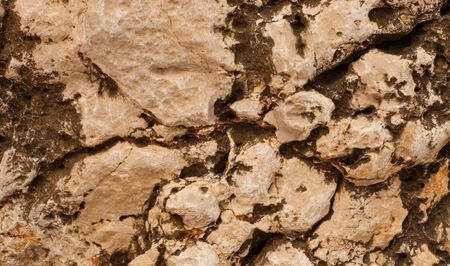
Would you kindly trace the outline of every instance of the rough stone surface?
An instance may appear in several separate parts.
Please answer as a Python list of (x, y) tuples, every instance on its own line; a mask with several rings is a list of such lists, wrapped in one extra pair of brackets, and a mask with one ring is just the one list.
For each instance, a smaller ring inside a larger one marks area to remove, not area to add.
[(269, 244), (263, 248), (263, 250), (256, 260), (255, 259), (254, 265), (275, 266), (290, 266), (299, 265), (310, 266), (314, 265), (306, 255), (304, 251), (300, 249), (293, 246), (292, 243), (284, 241), (276, 241), (275, 243)]
[(450, 3), (445, 0), (82, 0), (2, 0), (0, 6), (0, 265), (140, 266), (161, 265), (217, 266), (240, 265), (418, 265), (450, 265)]

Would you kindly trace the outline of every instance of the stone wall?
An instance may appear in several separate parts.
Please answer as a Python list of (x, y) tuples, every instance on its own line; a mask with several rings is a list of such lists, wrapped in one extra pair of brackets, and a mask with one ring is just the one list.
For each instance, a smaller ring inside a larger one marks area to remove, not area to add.
[(198, 266), (231, 265), (415, 265), (419, 266), (446, 265), (450, 264), (450, 198), (449, 194), (450, 122), (450, 3), (445, 0), (3, 0), (0, 6), (0, 265), (70, 265), (115, 266), (183, 265)]

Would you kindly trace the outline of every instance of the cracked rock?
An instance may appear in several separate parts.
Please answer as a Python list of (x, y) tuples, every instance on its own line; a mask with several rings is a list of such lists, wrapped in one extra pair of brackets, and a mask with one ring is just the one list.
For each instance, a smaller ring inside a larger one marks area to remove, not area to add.
[(402, 202), (399, 196), (400, 185), (400, 181), (397, 179), (392, 181), (387, 188), (382, 189), (367, 197), (362, 196), (357, 194), (348, 188), (343, 187), (337, 192), (333, 206), (333, 213), (330, 219), (321, 224), (314, 233), (317, 235), (310, 240), (309, 245), (314, 251), (315, 256), (334, 264), (352, 259), (374, 249), (382, 249), (387, 247), (392, 239), (398, 234), (402, 232), (402, 223), (408, 213), (403, 207)]
[(304, 251), (300, 249), (293, 246), (292, 243), (285, 241), (277, 241), (273, 243), (265, 246), (263, 250), (259, 256), (255, 261), (253, 265), (276, 266), (290, 266), (299, 265), (310, 266), (314, 265), (307, 256)]
[(202, 185), (195, 183), (184, 188), (168, 199), (166, 203), (166, 211), (180, 215), (183, 219), (183, 223), (189, 228), (198, 228), (203, 227), (217, 220), (221, 211), (219, 207), (218, 201), (214, 195), (209, 189), (207, 184)]
[(450, 261), (450, 143), (450, 2), (443, 0), (164, 0), (2, 0), (0, 8), (0, 265), (138, 266), (161, 265), (221, 266), (235, 265), (449, 265)]
[(334, 105), (332, 101), (319, 93), (315, 91), (306, 91), (302, 92), (299, 92), (287, 98), (284, 103), (277, 107), (272, 111), (267, 114), (264, 120), (277, 128), (276, 136), (281, 143), (289, 142), (294, 140), (301, 141), (306, 139), (312, 130), (320, 125), (324, 125), (327, 124), (334, 109)]

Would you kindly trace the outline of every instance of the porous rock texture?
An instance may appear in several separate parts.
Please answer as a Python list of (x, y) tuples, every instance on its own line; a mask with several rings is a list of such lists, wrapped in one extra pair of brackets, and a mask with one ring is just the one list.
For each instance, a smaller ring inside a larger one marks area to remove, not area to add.
[(0, 8), (0, 265), (54, 265), (129, 266), (304, 265), (450, 265), (450, 145), (450, 3), (445, 0), (2, 0)]

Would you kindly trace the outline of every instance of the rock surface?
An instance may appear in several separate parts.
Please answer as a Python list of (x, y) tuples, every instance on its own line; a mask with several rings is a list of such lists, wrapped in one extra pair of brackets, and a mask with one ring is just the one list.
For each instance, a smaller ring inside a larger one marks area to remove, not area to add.
[(0, 7), (0, 265), (55, 265), (112, 266), (187, 265), (194, 266), (251, 265), (450, 265), (450, 89), (450, 4), (444, 0), (277, 0), (4, 0)]

